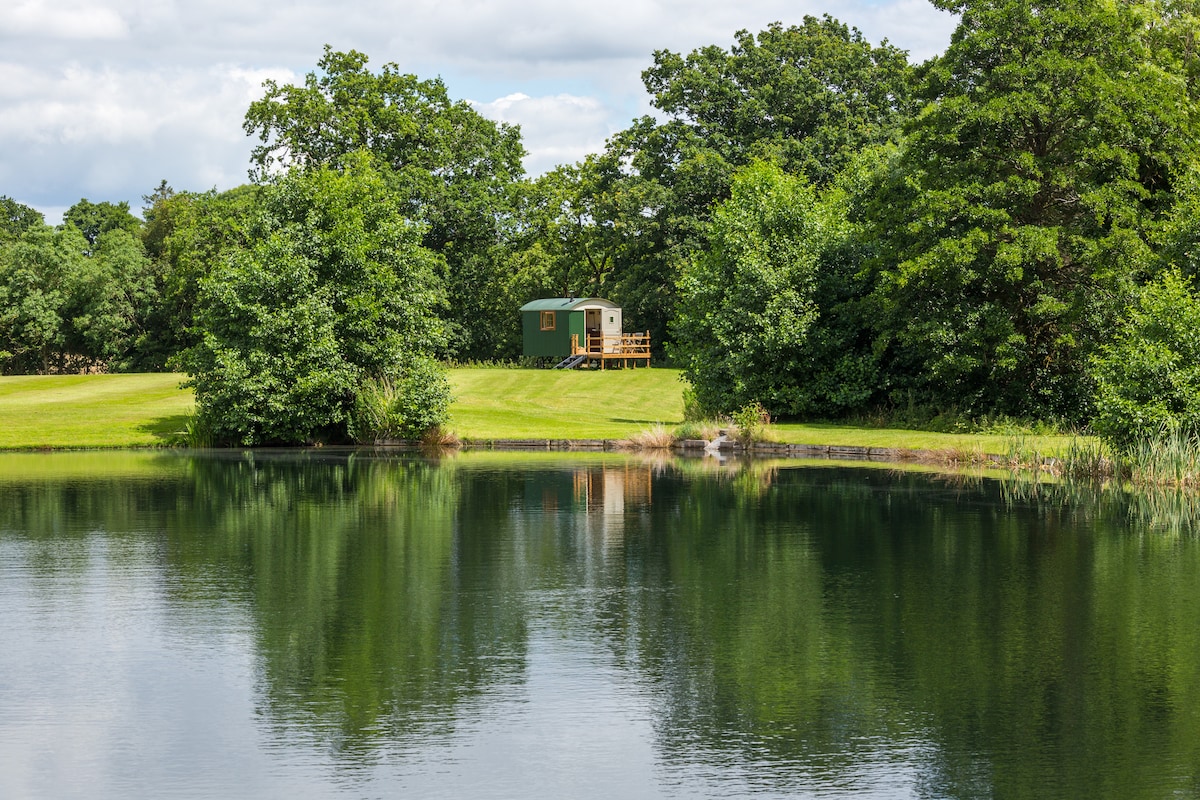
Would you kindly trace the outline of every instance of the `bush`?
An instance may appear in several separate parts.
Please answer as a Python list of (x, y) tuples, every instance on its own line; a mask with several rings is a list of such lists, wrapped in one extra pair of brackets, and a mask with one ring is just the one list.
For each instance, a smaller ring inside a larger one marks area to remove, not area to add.
[(700, 401), (695, 390), (690, 384), (686, 384), (682, 390), (683, 412), (683, 418), (685, 422), (698, 422), (708, 419), (713, 416), (709, 409), (705, 408)]
[(1093, 361), (1093, 375), (1096, 382), (1096, 416), (1093, 425), (1097, 433), (1116, 450), (1126, 452), (1137, 442), (1157, 438), (1166, 430), (1188, 436), (1200, 434), (1200, 300), (1183, 277), (1177, 272), (1171, 272), (1144, 288), (1137, 303), (1130, 308), (1112, 344), (1104, 348)]
[(821, 204), (812, 186), (770, 164), (756, 163), (740, 171), (734, 179), (730, 198), (715, 208), (709, 234), (710, 250), (684, 265), (679, 280), (680, 296), (671, 330), (674, 343), (671, 352), (692, 389), (693, 416), (730, 412), (750, 402), (764, 402), (774, 413), (797, 414), (807, 409), (815, 359), (810, 332), (819, 319), (818, 274), (822, 256), (843, 227), (838, 203)]
[(389, 440), (420, 440), (434, 430), (440, 429), (448, 419), (448, 408), (452, 398), (450, 387), (443, 368), (430, 357), (413, 358), (394, 378), (369, 379), (359, 389), (350, 423), (350, 435), (358, 443), (370, 443)]
[(202, 421), (217, 442), (250, 445), (345, 441), (365, 381), (373, 375), (393, 378), (403, 430), (420, 432), (444, 417), (445, 402), (436, 398), (449, 393), (439, 367), (421, 359), (444, 343), (443, 329), (434, 312), (445, 302), (441, 276), (445, 262), (420, 244), (421, 228), (404, 220), (401, 202), (364, 159), (349, 159), (344, 168), (288, 172), (263, 190), (261, 215), (250, 224), (247, 245), (234, 250), (202, 283), (195, 319), (200, 341), (178, 360), (190, 375)]
[(765, 428), (770, 425), (771, 417), (763, 405), (757, 402), (753, 402), (745, 405), (731, 415), (732, 420), (737, 429), (737, 436), (744, 444), (765, 440)]

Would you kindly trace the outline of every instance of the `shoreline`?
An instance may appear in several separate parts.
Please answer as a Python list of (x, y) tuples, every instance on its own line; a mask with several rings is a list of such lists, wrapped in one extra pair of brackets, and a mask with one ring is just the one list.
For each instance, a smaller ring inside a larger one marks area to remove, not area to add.
[(975, 453), (971, 460), (952, 457), (961, 453), (922, 449), (766, 442), (757, 442), (747, 445), (731, 440), (715, 443), (698, 440), (681, 440), (668, 447), (645, 447), (633, 445), (626, 439), (490, 438), (486, 439), (464, 439), (456, 444), (430, 447), (418, 441), (391, 440), (365, 444), (195, 448), (178, 445), (50, 446), (0, 447), (0, 453), (52, 453), (130, 451), (157, 452), (286, 451), (323, 450), (331, 451), (378, 448), (412, 452), (426, 449), (507, 451), (512, 452), (603, 452), (637, 454), (658, 453), (692, 457), (706, 455), (760, 456), (775, 458), (816, 458), (855, 461), (907, 463), (938, 463), (957, 464), (975, 462), (1000, 464), (1006, 457), (995, 454)]
[[(997, 467), (1010, 467), (1010, 458), (1004, 455), (974, 452), (845, 445), (800, 444), (772, 442), (753, 442), (748, 445), (732, 440), (713, 442), (698, 439), (677, 441), (668, 447), (648, 447), (633, 445), (627, 440), (613, 439), (506, 439), (464, 440), (457, 446), (465, 450), (488, 450), (522, 452), (621, 452), (633, 454), (659, 453), (682, 457), (723, 456), (833, 460), (855, 462), (910, 464), (943, 464), (947, 466), (979, 465)], [(409, 447), (420, 447), (415, 443), (405, 443)]]

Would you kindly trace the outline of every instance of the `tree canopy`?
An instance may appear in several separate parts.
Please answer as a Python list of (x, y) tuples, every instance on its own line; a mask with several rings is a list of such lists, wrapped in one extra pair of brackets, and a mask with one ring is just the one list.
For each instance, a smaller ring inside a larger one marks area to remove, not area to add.
[(1175, 176), (1195, 159), (1195, 118), (1179, 99), (1182, 77), (1162, 68), (1147, 45), (1145, 7), (1097, 0), (1035, 3), (991, 0), (941, 4), (964, 15), (948, 50), (927, 68), (922, 91), (928, 103), (906, 128), (905, 144), (872, 198), (869, 235), (887, 244), (874, 264), (879, 346), (889, 349), (893, 392), (913, 394), (920, 403), (1033, 415), (1085, 416), (1091, 390), (1086, 367), (1089, 354), (1121, 313), (1132, 288), (1154, 270), (1154, 232), (1173, 206)]
[(407, 358), (426, 354), (441, 345), (442, 329), (435, 314), (444, 299), (441, 281), (442, 259), (420, 245), (421, 228), (403, 217), (399, 202), (366, 156), (344, 159), (342, 169), (325, 166), (289, 171), (264, 187), (260, 212), (252, 221), (246, 245), (232, 249), (227, 259), (201, 281), (196, 318), (203, 338), (182, 357), (197, 395), (203, 426), (217, 440), (249, 445), (344, 440), (358, 389), (367, 378), (394, 376)]
[(0, 240), (7, 238), (14, 238), (33, 228), (44, 226), (44, 216), (35, 209), (20, 203), (4, 195), (0, 195)]
[(518, 127), (485, 119), (465, 101), (451, 101), (441, 79), (422, 80), (389, 63), (373, 74), (367, 67), (368, 57), (356, 51), (338, 52), (327, 46), (316, 71), (307, 75), (303, 86), (282, 86), (267, 80), (263, 97), (250, 105), (245, 118), (244, 129), (262, 142), (252, 151), (253, 176), (262, 179), (277, 169), (289, 167), (337, 166), (354, 153), (368, 153), (400, 201), (399, 209), (405, 217), (424, 223), (423, 244), (444, 256), (449, 266), (447, 287), (451, 301), (445, 312), (454, 334), (449, 345), (462, 356), (486, 357), (494, 342), (479, 318), (494, 317), (487, 299), (504, 273), (494, 266), (507, 218), (511, 218), (515, 184), (524, 176), (521, 160), (525, 154)]
[(905, 52), (886, 43), (872, 47), (858, 31), (827, 15), (820, 18), (806, 16), (799, 27), (774, 23), (756, 35), (742, 29), (728, 50), (712, 45), (695, 50), (685, 57), (666, 50), (655, 51), (653, 64), (642, 76), (655, 106), (729, 163), (739, 166), (759, 157), (773, 159), (788, 172), (804, 174), (815, 185), (827, 182), (864, 146), (885, 142), (896, 136), (909, 110), (911, 89), (910, 70)]

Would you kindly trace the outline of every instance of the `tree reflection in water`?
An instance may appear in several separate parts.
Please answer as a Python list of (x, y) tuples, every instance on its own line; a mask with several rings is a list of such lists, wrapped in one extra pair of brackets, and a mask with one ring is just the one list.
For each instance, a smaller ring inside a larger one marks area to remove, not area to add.
[(471, 454), (437, 460), (354, 451), (214, 456), (161, 455), (139, 475), (22, 479), (0, 465), (0, 534), (53, 543), (85, 536), (134, 537), (151, 530), (170, 602), (185, 606), (217, 591), (249, 612), (259, 710), (276, 738), (317, 742), (345, 765), (363, 764), (467, 732), (501, 700), (540, 703), (532, 688), (563, 643), (593, 648), (586, 667), (635, 690), (651, 723), (654, 758), (667, 785), (734, 779), (747, 792), (873, 791), (942, 796), (1156, 796), (1195, 789), (1200, 762), (1200, 615), (1194, 613), (1200, 569), (1194, 500), (983, 478), (955, 481), (860, 467), (653, 461), (607, 455), (562, 457)]

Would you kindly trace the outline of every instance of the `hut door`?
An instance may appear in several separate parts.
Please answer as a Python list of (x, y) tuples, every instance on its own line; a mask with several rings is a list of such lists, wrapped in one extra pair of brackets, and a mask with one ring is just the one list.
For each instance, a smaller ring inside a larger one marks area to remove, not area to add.
[(583, 330), (588, 331), (588, 350), (599, 350), (604, 344), (604, 339), (600, 338), (600, 308), (583, 308)]

